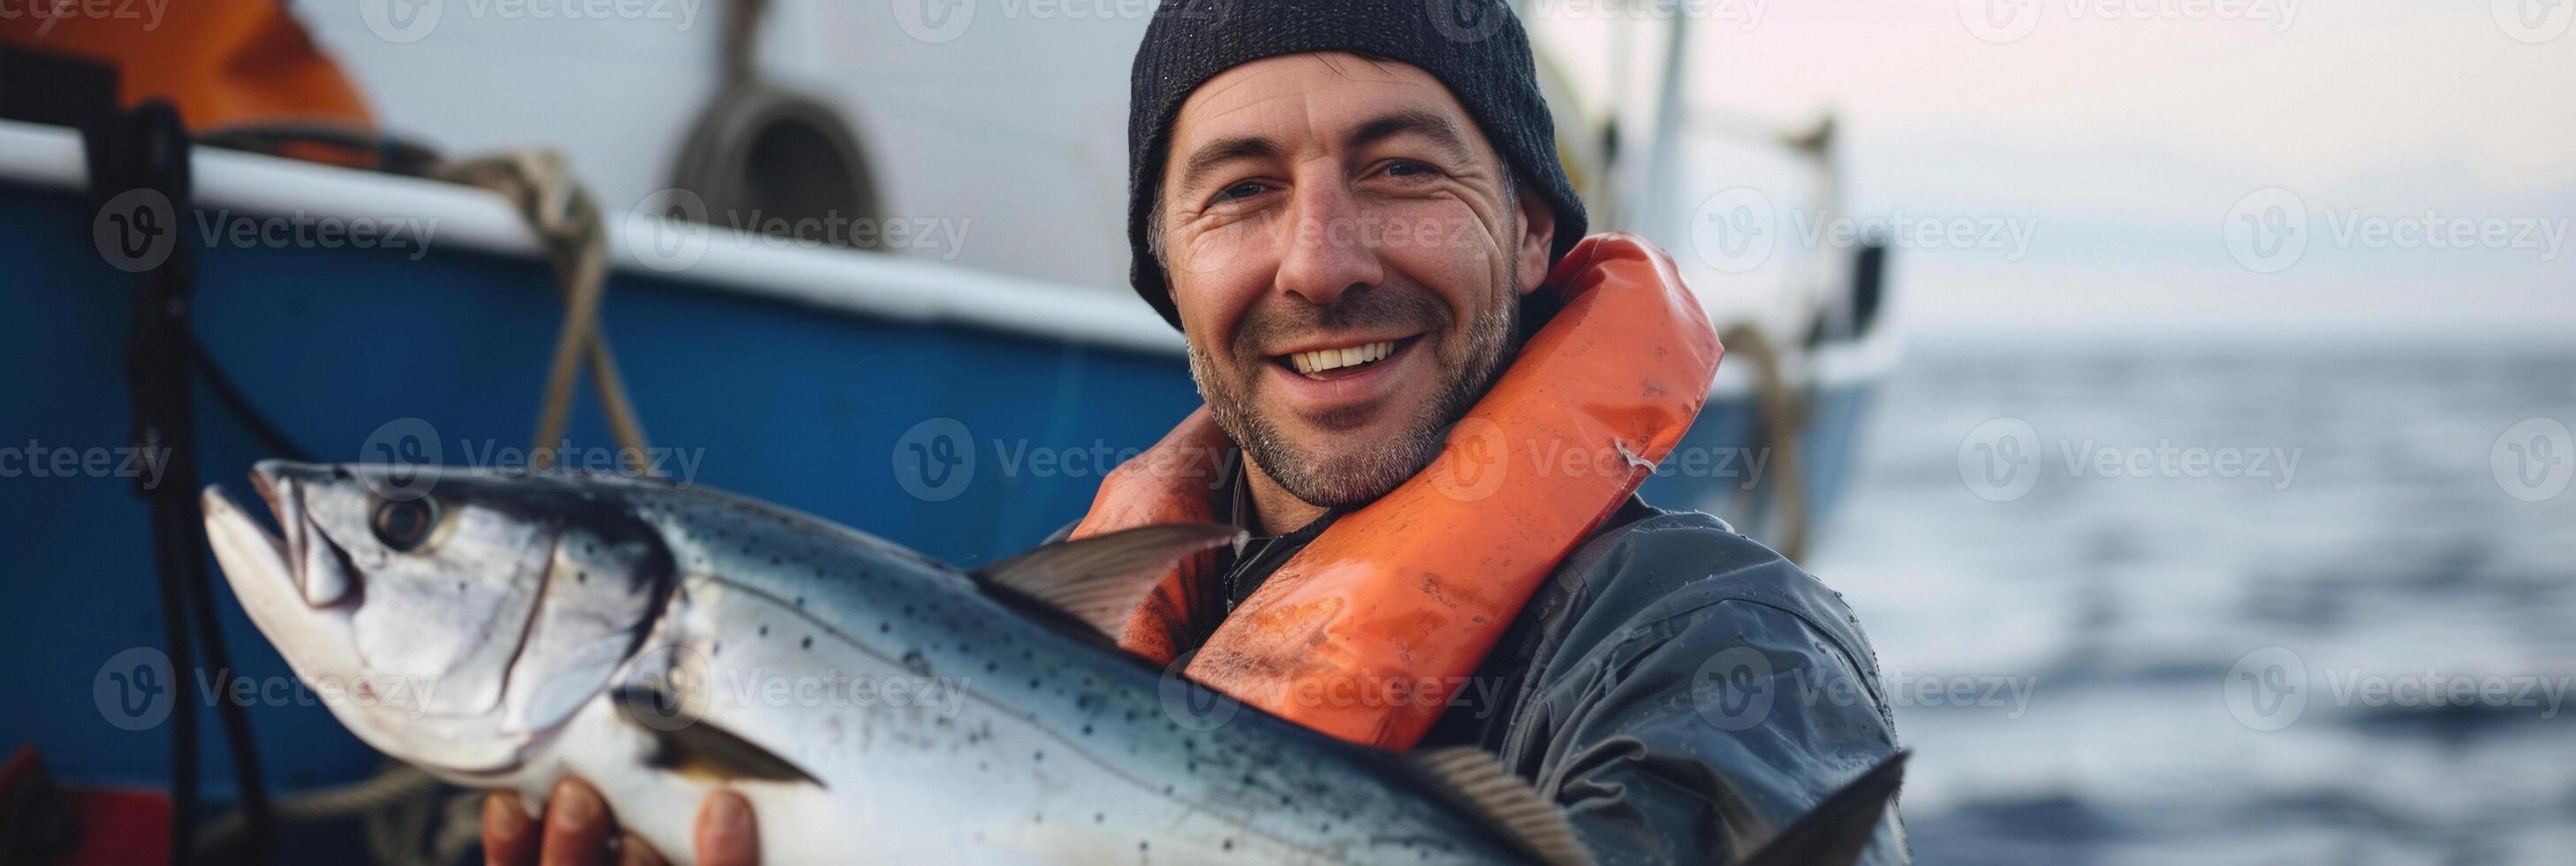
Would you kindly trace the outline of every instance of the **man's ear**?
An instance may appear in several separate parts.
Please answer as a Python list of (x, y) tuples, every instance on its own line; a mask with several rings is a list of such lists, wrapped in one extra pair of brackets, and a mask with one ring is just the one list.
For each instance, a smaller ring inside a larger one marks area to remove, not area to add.
[(1517, 293), (1526, 297), (1543, 283), (1549, 269), (1555, 225), (1555, 214), (1551, 205), (1529, 184), (1519, 184), (1516, 205), (1519, 211), (1521, 228), (1514, 253), (1519, 260), (1520, 285), (1516, 287)]

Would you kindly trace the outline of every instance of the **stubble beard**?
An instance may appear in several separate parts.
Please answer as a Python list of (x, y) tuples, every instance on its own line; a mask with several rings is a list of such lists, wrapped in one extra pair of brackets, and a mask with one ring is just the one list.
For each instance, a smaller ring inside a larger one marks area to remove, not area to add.
[[(1506, 291), (1493, 303), (1477, 312), (1468, 326), (1466, 346), (1454, 368), (1461, 371), (1394, 436), (1374, 440), (1356, 435), (1330, 449), (1307, 449), (1283, 433), (1277, 421), (1260, 410), (1249, 396), (1271, 362), (1262, 358), (1243, 359), (1241, 379), (1227, 382), (1197, 342), (1190, 341), (1188, 355), (1192, 375), (1216, 422), (1259, 469), (1297, 499), (1319, 507), (1345, 509), (1373, 502), (1422, 470), (1438, 456), (1449, 429), (1473, 406), (1507, 365), (1515, 345), (1514, 334), (1518, 294)], [(1518, 261), (1507, 262), (1507, 287), (1519, 286)], [(1437, 346), (1417, 345), (1439, 359)]]

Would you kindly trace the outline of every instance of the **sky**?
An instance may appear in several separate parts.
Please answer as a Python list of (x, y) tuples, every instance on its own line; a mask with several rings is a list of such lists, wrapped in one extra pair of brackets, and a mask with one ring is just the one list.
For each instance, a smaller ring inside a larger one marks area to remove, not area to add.
[[(1693, 100), (1725, 112), (1792, 123), (1830, 107), (1843, 122), (1845, 177), (1852, 212), (1999, 227), (1973, 243), (1898, 242), (1893, 276), (1908, 332), (1923, 338), (2162, 336), (2553, 340), (2576, 330), (2576, 152), (2576, 0), (2314, 3), (2295, 0), (1936, 0), (1801, 4), (1706, 0), (1693, 5)], [(1641, 69), (1657, 62), (1647, 51), (1615, 48), (1598, 8), (1576, 0), (1532, 0), (1523, 16), (1556, 34), (1571, 63), (1599, 76), (1624, 56)], [(1737, 177), (1694, 182), (1721, 190)]]

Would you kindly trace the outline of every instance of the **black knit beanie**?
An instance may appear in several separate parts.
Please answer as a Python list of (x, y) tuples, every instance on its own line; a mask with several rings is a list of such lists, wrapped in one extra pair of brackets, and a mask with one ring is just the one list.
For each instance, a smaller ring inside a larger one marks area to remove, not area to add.
[(1274, 56), (1338, 50), (1417, 66), (1444, 84), (1466, 109), (1523, 185), (1543, 195), (1556, 212), (1551, 264), (1586, 234), (1586, 215), (1557, 157), (1552, 119), (1537, 82), (1529, 41), (1519, 22), (1502, 0), (1164, 0), (1152, 19), (1133, 65), (1129, 136), (1131, 151), (1129, 225), (1132, 258), (1131, 281), (1138, 293), (1177, 329), (1181, 322), (1164, 275), (1149, 246), (1148, 227), (1168, 154), (1171, 128), (1184, 101), (1200, 84), (1237, 65)]

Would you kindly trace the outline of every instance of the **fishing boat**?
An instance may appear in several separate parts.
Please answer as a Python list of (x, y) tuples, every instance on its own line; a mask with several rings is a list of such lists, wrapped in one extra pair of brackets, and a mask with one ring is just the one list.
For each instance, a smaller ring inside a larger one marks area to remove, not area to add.
[[(425, 130), (449, 153), (540, 143), (561, 152), (598, 205), (608, 267), (595, 320), (624, 398), (597, 384), (546, 397), (568, 328), (560, 243), (506, 197), (476, 186), (203, 145), (192, 151), (184, 196), (107, 203), (76, 128), (0, 120), (1, 362), (0, 445), (16, 451), (0, 496), (19, 597), (0, 610), (20, 662), (0, 668), (0, 689), (41, 697), (0, 719), (0, 747), (33, 744), (65, 784), (156, 789), (171, 784), (172, 736), (124, 709), (176, 699), (244, 703), (260, 778), (283, 797), (356, 782), (377, 771), (378, 758), (314, 705), (228, 597), (215, 595), (211, 614), (232, 662), (216, 682), (181, 665), (142, 690), (130, 651), (164, 646), (165, 624), (148, 601), (157, 568), (146, 487), (155, 447), (186, 447), (202, 480), (228, 481), (285, 447), (325, 460), (633, 467), (778, 502), (968, 565), (1024, 548), (1083, 513), (1102, 472), (1149, 445), (1197, 405), (1179, 337), (1125, 288), (1123, 80), (1144, 18), (1004, 16), (924, 18), (938, 4), (741, 4), (721, 26), (521, 19), (450, 3), (441, 18), (387, 18), (391, 3), (302, 11), (318, 43), (344, 64), (394, 130)], [(1659, 199), (1692, 165), (1691, 142), (1723, 138), (1778, 148), (1825, 181), (1817, 209), (1834, 207), (1831, 124), (1780, 132), (1710, 123), (1678, 98), (1689, 53), (1672, 20), (1663, 100), (1644, 109), (1549, 71), (1563, 150), (1600, 227), (1636, 230), (1672, 249), (1728, 340), (1729, 358), (1679, 455), (1645, 489), (1658, 505), (1711, 510), (1796, 553), (1848, 489), (1859, 428), (1897, 346), (1881, 302), (1883, 248), (1791, 250), (1751, 272), (1687, 253), (1699, 203)], [(174, 245), (194, 262), (185, 352), (195, 371), (188, 441), (135, 444), (132, 367), (139, 262)], [(205, 799), (231, 801), (234, 748), (201, 722)], [(1619, 130), (1657, 146), (1622, 155)], [(1786, 280), (1786, 289), (1739, 291), (1747, 279)]]

